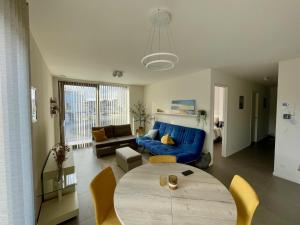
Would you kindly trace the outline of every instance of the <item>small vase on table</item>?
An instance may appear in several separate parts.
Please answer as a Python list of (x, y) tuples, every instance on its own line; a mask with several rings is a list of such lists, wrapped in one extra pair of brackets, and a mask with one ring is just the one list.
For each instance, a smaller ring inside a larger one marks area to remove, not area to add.
[(66, 152), (70, 152), (70, 148), (68, 146), (64, 146), (58, 143), (51, 149), (53, 153), (54, 159), (56, 160), (57, 168), (57, 180), (58, 200), (61, 201), (62, 199), (62, 193), (64, 186), (64, 175), (63, 164), (66, 159)]

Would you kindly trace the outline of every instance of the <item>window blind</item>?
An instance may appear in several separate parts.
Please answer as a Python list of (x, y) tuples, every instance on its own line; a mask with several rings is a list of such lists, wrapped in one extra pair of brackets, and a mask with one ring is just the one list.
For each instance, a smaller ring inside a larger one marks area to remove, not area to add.
[(128, 124), (129, 122), (129, 91), (127, 86), (122, 86), (106, 84), (99, 84), (99, 126), (115, 125)]
[(75, 148), (80, 148), (88, 146), (92, 141), (92, 127), (99, 126), (129, 124), (129, 91), (127, 86), (104, 84), (92, 84), (64, 81), (59, 81), (60, 103), (60, 120), (61, 126), (60, 130), (61, 134), (61, 142), (74, 147)]
[(97, 86), (92, 84), (72, 83), (65, 83), (64, 88), (64, 126), (65, 142), (67, 145), (78, 146), (86, 144), (91, 142), (92, 140), (91, 130), (93, 126), (96, 126), (97, 122)]

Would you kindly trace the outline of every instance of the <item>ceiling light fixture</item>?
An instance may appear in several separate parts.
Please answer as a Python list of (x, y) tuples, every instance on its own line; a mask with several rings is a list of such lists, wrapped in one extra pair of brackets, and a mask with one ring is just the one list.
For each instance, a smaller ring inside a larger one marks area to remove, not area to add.
[(114, 73), (112, 75), (114, 76), (112, 77), (119, 78), (123, 77), (123, 71), (121, 71), (116, 70), (112, 72)]
[(179, 62), (179, 58), (175, 52), (175, 46), (170, 27), (170, 24), (172, 17), (171, 13), (165, 9), (158, 8), (153, 11), (151, 15), (152, 28), (149, 37), (144, 56), (140, 62), (148, 69), (152, 71), (163, 71), (172, 69), (176, 66), (174, 65)]

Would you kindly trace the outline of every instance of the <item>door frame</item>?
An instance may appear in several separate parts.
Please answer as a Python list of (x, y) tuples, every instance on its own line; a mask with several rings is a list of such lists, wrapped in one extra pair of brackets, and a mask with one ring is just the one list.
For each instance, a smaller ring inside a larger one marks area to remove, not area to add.
[(250, 125), (250, 139), (251, 143), (255, 143), (258, 142), (258, 133), (259, 115), (260, 97), (260, 93), (257, 91), (253, 90), (252, 92), (251, 99), (251, 108)]
[[(58, 94), (59, 102), (58, 100), (59, 108), (59, 122), (60, 138), (60, 142), (63, 146), (66, 144), (65, 135), (66, 134), (65, 129), (65, 86), (72, 86), (87, 87), (91, 87), (96, 88), (96, 125), (99, 124), (99, 114), (98, 110), (99, 98), (99, 85), (95, 83), (80, 82), (65, 80), (58, 80)], [(71, 146), (73, 146), (73, 148), (77, 148), (80, 146), (86, 146), (86, 144), (76, 144)]]
[[(214, 127), (214, 118), (215, 92), (215, 87), (219, 87), (224, 88), (223, 111), (223, 116), (224, 124), (222, 136), (222, 157), (227, 157), (227, 143), (228, 121), (228, 102), (229, 104), (228, 97), (229, 87), (223, 84), (219, 83), (214, 83), (213, 86), (212, 97), (212, 101), (211, 124), (211, 133), (213, 138)], [(211, 140), (212, 149), (213, 151), (214, 141), (212, 137)]]

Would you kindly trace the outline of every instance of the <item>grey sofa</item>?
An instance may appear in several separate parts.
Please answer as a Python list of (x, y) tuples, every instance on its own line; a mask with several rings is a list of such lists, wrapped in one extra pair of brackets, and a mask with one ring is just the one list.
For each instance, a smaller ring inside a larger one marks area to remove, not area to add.
[(92, 131), (97, 130), (104, 128), (106, 135), (108, 138), (107, 140), (100, 142), (96, 142), (94, 139), (92, 144), (95, 153), (98, 158), (99, 158), (106, 155), (115, 154), (115, 151), (117, 148), (129, 146), (133, 149), (137, 149), (136, 139), (136, 135), (132, 135), (130, 124), (126, 124), (128, 125), (114, 125), (102, 127), (94, 127), (93, 126)]

